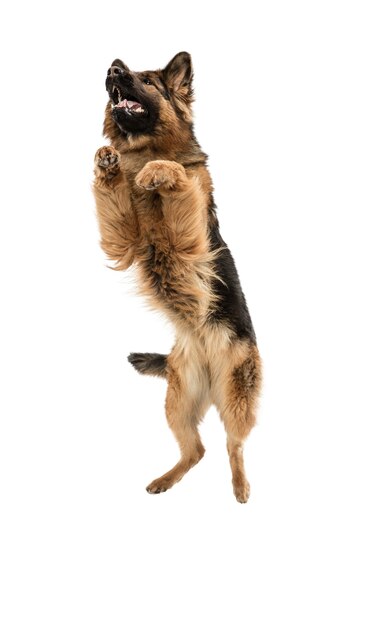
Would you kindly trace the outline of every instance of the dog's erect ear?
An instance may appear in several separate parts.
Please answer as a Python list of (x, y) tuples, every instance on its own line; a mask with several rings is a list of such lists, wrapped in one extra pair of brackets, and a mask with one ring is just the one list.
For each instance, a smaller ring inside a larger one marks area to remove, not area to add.
[(117, 66), (122, 68), (123, 70), (128, 71), (130, 71), (129, 70), (128, 66), (119, 59), (115, 59), (112, 63), (111, 66)]
[(172, 59), (163, 70), (164, 79), (169, 89), (176, 93), (179, 97), (184, 98), (187, 96), (191, 97), (191, 88), (193, 73), (190, 53), (185, 52), (181, 52), (176, 55)]

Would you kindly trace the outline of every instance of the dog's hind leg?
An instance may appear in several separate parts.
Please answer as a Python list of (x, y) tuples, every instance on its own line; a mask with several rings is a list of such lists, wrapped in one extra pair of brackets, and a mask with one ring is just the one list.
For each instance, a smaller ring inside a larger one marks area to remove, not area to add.
[(237, 500), (242, 503), (247, 502), (250, 492), (250, 486), (245, 473), (243, 457), (243, 443), (256, 422), (256, 408), (261, 382), (261, 363), (257, 348), (252, 346), (245, 350), (247, 354), (239, 360), (239, 353), (237, 353), (235, 363), (230, 353), (227, 366), (217, 376), (216, 403), (227, 434), (227, 446), (232, 474), (232, 479), (234, 494)]
[(179, 445), (181, 457), (178, 463), (169, 471), (159, 478), (151, 482), (147, 487), (147, 491), (152, 494), (161, 493), (170, 488), (184, 476), (203, 457), (205, 450), (200, 438), (198, 430), (198, 425), (209, 405), (208, 382), (207, 372), (194, 360), (189, 364), (182, 363), (174, 369), (170, 363), (170, 355), (168, 359), (169, 364), (167, 373), (168, 385), (165, 408), (168, 423)]

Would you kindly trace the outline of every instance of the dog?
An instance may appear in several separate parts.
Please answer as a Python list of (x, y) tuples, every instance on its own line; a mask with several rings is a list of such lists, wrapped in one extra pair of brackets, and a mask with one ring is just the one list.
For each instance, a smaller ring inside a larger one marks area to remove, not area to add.
[(220, 234), (211, 178), (206, 164), (207, 158), (195, 137), (192, 123), (193, 75), (191, 56), (186, 52), (179, 52), (162, 70), (135, 72), (119, 59), (114, 60), (108, 71), (105, 85), (109, 96), (104, 119), (104, 134), (111, 144), (98, 149), (95, 158), (95, 177), (93, 186), (102, 248), (117, 270), (125, 270), (134, 264), (140, 291), (153, 306), (166, 314), (176, 329), (176, 339), (171, 354), (133, 353), (127, 358), (138, 372), (166, 378), (168, 386), (165, 405), (167, 420), (180, 448), (180, 460), (172, 469), (149, 484), (146, 491), (156, 495), (169, 489), (200, 461), (205, 451), (197, 427), (211, 404), (216, 405), (226, 431), (234, 494), (239, 503), (248, 501), (250, 487), (244, 470), (243, 443), (256, 421), (256, 411), (261, 385), (261, 362), (254, 330), (232, 255)]

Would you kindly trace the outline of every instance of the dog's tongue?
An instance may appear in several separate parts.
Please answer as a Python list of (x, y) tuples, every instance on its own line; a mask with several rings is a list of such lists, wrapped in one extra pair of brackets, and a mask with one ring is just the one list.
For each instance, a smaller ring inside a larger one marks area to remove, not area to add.
[(132, 101), (125, 99), (118, 104), (117, 107), (122, 107), (126, 108), (133, 109), (133, 110), (141, 107), (141, 104), (135, 101)]

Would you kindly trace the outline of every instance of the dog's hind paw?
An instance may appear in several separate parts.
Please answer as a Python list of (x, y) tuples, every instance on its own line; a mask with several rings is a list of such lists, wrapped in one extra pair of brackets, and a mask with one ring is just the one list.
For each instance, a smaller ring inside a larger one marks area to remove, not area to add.
[(247, 480), (246, 482), (242, 482), (239, 484), (234, 484), (233, 486), (234, 494), (236, 498), (237, 501), (241, 503), (245, 503), (248, 501), (250, 494), (250, 486)]
[(151, 494), (157, 494), (165, 492), (173, 486), (173, 482), (165, 477), (161, 477), (153, 481), (146, 487), (146, 491)]

